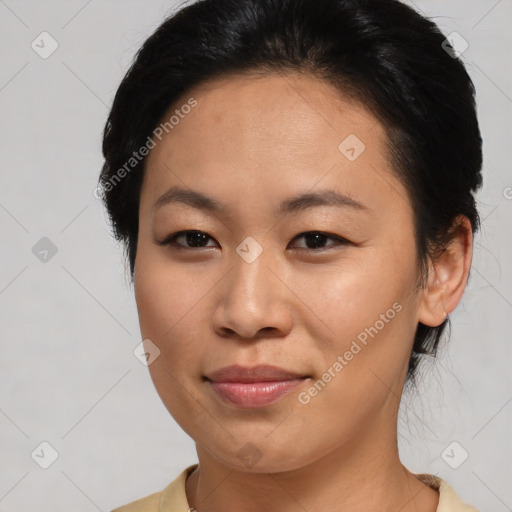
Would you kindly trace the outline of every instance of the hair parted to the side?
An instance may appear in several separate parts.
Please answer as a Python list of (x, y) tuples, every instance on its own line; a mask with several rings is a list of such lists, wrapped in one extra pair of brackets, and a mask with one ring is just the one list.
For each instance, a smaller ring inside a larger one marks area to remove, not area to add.
[[(389, 158), (393, 169), (408, 191), (415, 213), (416, 242), (422, 286), (430, 259), (451, 240), (453, 223), (461, 214), (469, 218), (474, 233), (480, 223), (473, 193), (481, 186), (482, 144), (476, 113), (473, 84), (462, 62), (442, 47), (445, 37), (434, 23), (397, 0), (203, 0), (199, 0), (169, 17), (144, 43), (118, 89), (104, 130), (103, 149), (105, 160), (99, 183), (116, 239), (124, 244), (133, 281), (137, 245), (139, 200), (146, 158), (140, 158), (126, 172), (126, 164), (144, 146), (171, 106), (187, 102), (187, 94), (193, 87), (212, 79), (232, 74), (294, 71), (308, 74), (333, 84), (342, 94), (356, 99), (369, 108), (385, 127), (389, 143)], [(408, 382), (414, 382), (415, 371), (422, 354), (435, 355), (448, 319), (438, 327), (418, 326), (409, 363)], [(124, 166), (123, 179), (112, 180)]]

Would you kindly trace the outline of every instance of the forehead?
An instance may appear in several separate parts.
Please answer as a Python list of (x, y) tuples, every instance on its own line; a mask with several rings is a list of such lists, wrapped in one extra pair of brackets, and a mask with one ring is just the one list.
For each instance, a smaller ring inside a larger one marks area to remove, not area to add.
[[(385, 133), (377, 120), (365, 106), (325, 81), (306, 74), (300, 74), (292, 72), (283, 72), (264, 75), (246, 74), (224, 76), (202, 84), (194, 88), (173, 104), (164, 118), (176, 111), (192, 97), (197, 101), (197, 106), (185, 117), (193, 119), (185, 123), (185, 118), (172, 130), (176, 137), (190, 135), (192, 130), (202, 136), (208, 135), (208, 139), (213, 139), (220, 129), (239, 139), (251, 137), (253, 141), (263, 141), (270, 138), (276, 143), (304, 143), (311, 140), (310, 147), (327, 133), (336, 140), (348, 130), (359, 133), (362, 138), (369, 129), (373, 131), (372, 136), (379, 136), (385, 139)], [(239, 132), (237, 128), (243, 128), (245, 132)]]
[[(248, 75), (227, 76), (203, 84), (189, 91), (173, 105), (163, 117), (164, 121), (175, 113), (181, 113), (179, 121), (156, 145), (149, 154), (146, 166), (145, 187), (152, 197), (162, 191), (162, 187), (174, 184), (191, 187), (200, 183), (205, 190), (218, 191), (219, 197), (227, 195), (245, 197), (259, 193), (268, 198), (282, 190), (303, 191), (322, 181), (321, 185), (337, 185), (344, 189), (383, 187), (382, 174), (388, 174), (387, 179), (395, 189), (400, 186), (391, 175), (387, 154), (387, 136), (381, 124), (364, 105), (345, 96), (330, 84), (311, 76), (293, 73), (281, 73), (262, 76)], [(189, 104), (191, 99), (197, 103), (193, 108), (180, 110), (183, 105)]]

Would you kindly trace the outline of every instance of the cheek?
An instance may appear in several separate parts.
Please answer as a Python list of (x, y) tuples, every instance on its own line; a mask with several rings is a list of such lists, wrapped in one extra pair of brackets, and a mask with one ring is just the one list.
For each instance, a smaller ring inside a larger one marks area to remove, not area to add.
[[(407, 371), (411, 342), (414, 332), (406, 306), (401, 303), (384, 301), (382, 310), (376, 309), (372, 315), (367, 311), (356, 318), (343, 315), (340, 319), (339, 328), (340, 335), (328, 346), (324, 346), (322, 356), (323, 364), (318, 366), (319, 373), (311, 383), (297, 398), (300, 404), (297, 411), (312, 430), (317, 429), (319, 420), (325, 432), (325, 438), (347, 441), (358, 432), (372, 426), (383, 410), (392, 420), (394, 408), (399, 406), (399, 398), (402, 394), (403, 380)], [(380, 314), (384, 315), (382, 320)]]
[[(198, 378), (207, 353), (204, 346), (212, 337), (211, 326), (208, 320), (212, 315), (210, 297), (219, 280), (219, 272), (206, 265), (194, 266), (172, 262), (159, 251), (148, 245), (139, 246), (135, 270), (135, 297), (137, 305), (141, 334), (144, 339), (149, 339), (160, 349), (160, 356), (149, 368), (154, 381), (159, 371), (159, 379), (170, 380), (163, 374), (166, 372), (179, 379)], [(171, 379), (167, 384), (173, 387), (177, 386)]]
[(179, 269), (167, 269), (151, 257), (151, 253), (142, 248), (137, 255), (137, 261), (135, 269), (135, 296), (139, 319), (140, 328), (143, 339), (149, 339), (160, 349), (160, 356), (149, 368), (152, 375), (162, 365), (168, 371), (174, 374), (179, 368), (176, 362), (190, 356), (190, 351), (186, 351), (187, 343), (190, 350), (190, 339), (184, 339), (180, 334), (188, 320), (188, 315), (197, 301), (197, 290), (189, 280), (185, 280)]
[(193, 369), (198, 369), (198, 354), (201, 348), (196, 345), (205, 337), (197, 333), (198, 324), (194, 320), (194, 314), (197, 314), (200, 297), (205, 294), (190, 279), (175, 269), (165, 268), (152, 261), (141, 251), (135, 272), (135, 295), (138, 311), (140, 328), (143, 339), (149, 339), (159, 348), (160, 354), (148, 367), (152, 381), (163, 403), (171, 415), (187, 433), (191, 417), (201, 417), (204, 412), (200, 405), (199, 397), (191, 399), (196, 389), (189, 384)]
[(345, 342), (358, 336), (376, 323), (379, 330), (383, 330), (383, 321), (386, 327), (395, 322), (396, 305), (394, 310), (393, 305), (398, 302), (402, 309), (411, 304), (414, 299), (412, 284), (416, 276), (413, 252), (404, 250), (399, 257), (391, 250), (376, 247), (361, 249), (361, 258), (355, 256), (326, 272), (324, 268), (302, 275), (297, 274), (295, 281), (296, 291), (310, 309), (317, 314), (318, 326), (327, 337)]
[(192, 308), (197, 304), (203, 292), (201, 280), (192, 280), (189, 272), (185, 271), (183, 266), (170, 264), (162, 255), (160, 250), (155, 250), (146, 242), (139, 245), (135, 268), (135, 294), (141, 330), (143, 336), (162, 341), (171, 337)]
[[(325, 407), (331, 400), (341, 406), (356, 405), (364, 396), (375, 408), (393, 388), (399, 397), (401, 391), (399, 383), (406, 371), (416, 324), (417, 295), (412, 285), (416, 276), (414, 249), (405, 249), (401, 251), (385, 251), (376, 249), (374, 254), (359, 265), (352, 267), (344, 273), (337, 270), (315, 295), (319, 301), (312, 309), (320, 312), (319, 317), (322, 321), (315, 324), (328, 336), (329, 343), (324, 343), (321, 347), (323, 365), (321, 379), (330, 390), (322, 393)], [(304, 293), (313, 288), (313, 280), (304, 285)], [(313, 326), (311, 337), (315, 338)]]

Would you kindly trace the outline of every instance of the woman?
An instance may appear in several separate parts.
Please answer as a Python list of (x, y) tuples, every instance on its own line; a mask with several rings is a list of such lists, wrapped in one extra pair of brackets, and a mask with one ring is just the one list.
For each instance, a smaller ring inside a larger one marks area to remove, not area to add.
[(397, 0), (202, 0), (185, 8), (164, 22), (142, 47), (119, 88), (104, 133), (105, 164), (99, 181), (116, 236), (125, 243), (150, 373), (158, 393), (172, 416), (196, 443), (198, 463), (185, 469), (165, 490), (120, 508), (116, 512), (185, 511), (399, 510), (403, 512), (455, 512), (476, 510), (461, 501), (448, 483), (432, 475), (411, 473), (400, 461), (397, 445), (397, 415), (404, 384), (412, 384), (421, 354), (434, 354), (451, 312), (457, 307), (467, 282), (478, 215), (473, 194), (481, 184), (481, 139), (475, 111), (473, 83), (436, 26)]

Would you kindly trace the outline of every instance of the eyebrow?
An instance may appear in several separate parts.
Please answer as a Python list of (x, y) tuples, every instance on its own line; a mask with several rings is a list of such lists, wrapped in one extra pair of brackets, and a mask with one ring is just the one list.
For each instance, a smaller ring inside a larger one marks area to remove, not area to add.
[[(346, 195), (337, 192), (331, 189), (323, 189), (318, 191), (299, 194), (284, 200), (279, 204), (278, 211), (282, 214), (289, 214), (299, 212), (309, 208), (320, 206), (331, 206), (362, 211), (368, 211), (371, 209), (358, 201)], [(157, 199), (153, 207), (154, 212), (155, 211), (165, 205), (178, 202), (188, 205), (194, 208), (208, 211), (214, 213), (229, 213), (229, 208), (216, 200), (200, 192), (173, 186)]]

